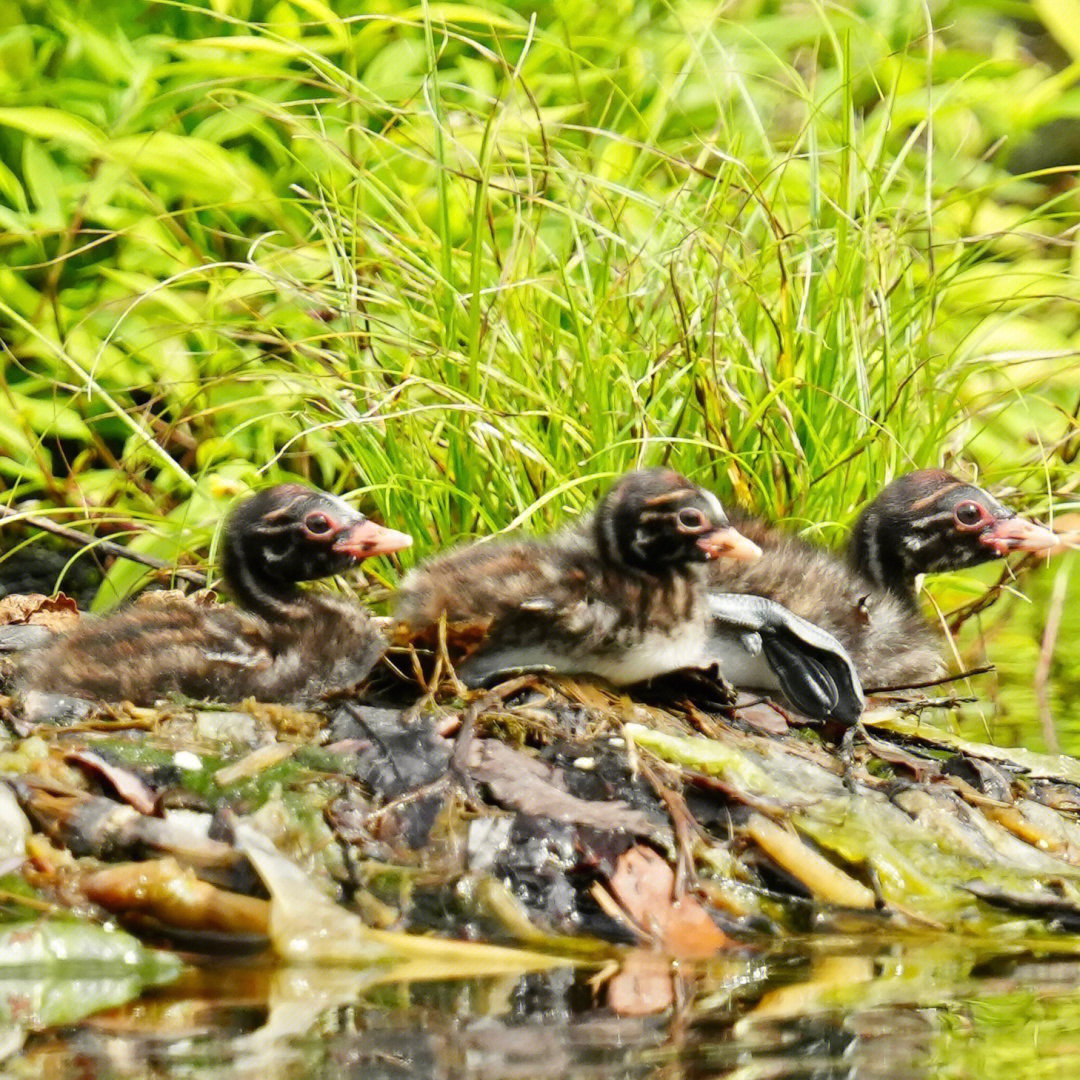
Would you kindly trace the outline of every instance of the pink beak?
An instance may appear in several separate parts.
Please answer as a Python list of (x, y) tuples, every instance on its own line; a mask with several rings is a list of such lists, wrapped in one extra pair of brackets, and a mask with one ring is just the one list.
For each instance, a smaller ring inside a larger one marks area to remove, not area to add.
[(1016, 516), (996, 521), (979, 535), (979, 542), (991, 548), (999, 558), (1016, 551), (1048, 554), (1059, 546), (1060, 538), (1052, 531), (1043, 526), (1022, 517)]
[(752, 561), (761, 557), (762, 551), (756, 544), (742, 535), (733, 526), (723, 526), (699, 538), (696, 542), (710, 560), (723, 557), (739, 561)]
[(382, 526), (366, 519), (339, 534), (333, 545), (334, 550), (362, 559), (372, 556), (390, 554), (411, 546), (413, 540), (410, 535)]

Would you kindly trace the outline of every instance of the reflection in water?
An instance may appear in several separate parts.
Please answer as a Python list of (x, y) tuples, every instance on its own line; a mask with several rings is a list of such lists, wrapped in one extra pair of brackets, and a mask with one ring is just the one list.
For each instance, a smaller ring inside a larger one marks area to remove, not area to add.
[[(391, 973), (335, 968), (214, 968), (192, 973), (183, 983), (67, 1029), (32, 1035), (5, 1067), (11, 1077), (233, 1077), (269, 1080), (306, 1076), (362, 1077), (366, 1080), (559, 1078), (804, 1078), (1035, 1077), (1054, 1069), (1071, 1076), (1080, 1054), (1080, 960), (1042, 957), (1015, 947), (1004, 952), (950, 938), (895, 941), (847, 939), (802, 944), (782, 952), (744, 951), (692, 969), (667, 970), (669, 1004), (653, 1015), (620, 1015), (610, 1005), (612, 974), (571, 968), (517, 977), (463, 981), (395, 983)], [(1071, 938), (1059, 945), (1080, 949)]]

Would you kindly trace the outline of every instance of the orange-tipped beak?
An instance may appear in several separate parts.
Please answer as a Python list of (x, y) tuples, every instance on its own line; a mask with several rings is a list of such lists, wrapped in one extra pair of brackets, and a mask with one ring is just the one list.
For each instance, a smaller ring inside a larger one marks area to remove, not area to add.
[(698, 546), (705, 552), (708, 559), (727, 558), (739, 561), (751, 561), (761, 557), (762, 551), (756, 544), (742, 535), (733, 526), (725, 526), (714, 530), (696, 541)]
[(1050, 553), (1059, 547), (1060, 537), (1049, 529), (1022, 517), (1016, 516), (996, 521), (980, 535), (979, 539), (981, 543), (989, 547), (1000, 557), (1015, 551), (1039, 553)]
[(334, 542), (334, 550), (361, 559), (373, 556), (389, 554), (411, 546), (413, 540), (410, 535), (382, 526), (365, 519), (342, 533)]

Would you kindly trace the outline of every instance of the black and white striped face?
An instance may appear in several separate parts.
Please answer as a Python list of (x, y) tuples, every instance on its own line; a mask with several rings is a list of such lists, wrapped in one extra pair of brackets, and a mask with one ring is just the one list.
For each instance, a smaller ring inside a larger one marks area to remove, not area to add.
[(654, 572), (683, 568), (720, 557), (746, 560), (760, 557), (760, 549), (730, 526), (719, 502), (712, 493), (698, 487), (674, 471), (658, 468), (632, 472), (623, 477), (602, 499), (596, 511), (597, 539), (601, 553), (612, 563)]
[(906, 589), (918, 574), (970, 567), (1018, 551), (1051, 550), (1057, 539), (1051, 531), (1015, 514), (988, 493), (941, 470), (920, 470), (896, 479), (863, 513), (854, 530), (851, 548), (853, 561), (868, 577), (884, 587)]
[(225, 528), (225, 560), (244, 564), (254, 576), (270, 581), (293, 582), (312, 580), (342, 572), (369, 556), (394, 552), (410, 545), (413, 540), (407, 535), (375, 524), (334, 496), (295, 484), (285, 484), (262, 491), (241, 503), (232, 513)]

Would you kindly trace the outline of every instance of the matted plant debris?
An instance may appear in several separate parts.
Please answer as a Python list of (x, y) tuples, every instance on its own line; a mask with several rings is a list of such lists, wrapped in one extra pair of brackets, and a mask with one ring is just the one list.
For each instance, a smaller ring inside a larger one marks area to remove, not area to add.
[(852, 740), (774, 711), (779, 723), (762, 724), (761, 709), (697, 679), (619, 694), (596, 682), (526, 675), (485, 691), (468, 692), (452, 676), (453, 637), (421, 652), (395, 654), (373, 685), (312, 712), (250, 703), (228, 708), (182, 701), (140, 710), (110, 707), (67, 720), (47, 717), (26, 727), (17, 700), (5, 702), (13, 731), (0, 750), (0, 837), (8, 878), (38, 910), (79, 919), (82, 926), (120, 926), (149, 945), (208, 955), (266, 953), (286, 961), (398, 967), (423, 960), (428, 972), (470, 974), (586, 962), (604, 964), (609, 996), (628, 1014), (666, 1007), (671, 993), (665, 958), (700, 959), (769, 946), (770, 939), (808, 930), (928, 931), (1055, 940), (1065, 949), (1080, 926), (1080, 763), (1069, 757), (1006, 750), (963, 740), (926, 720), (933, 711), (873, 707)]

